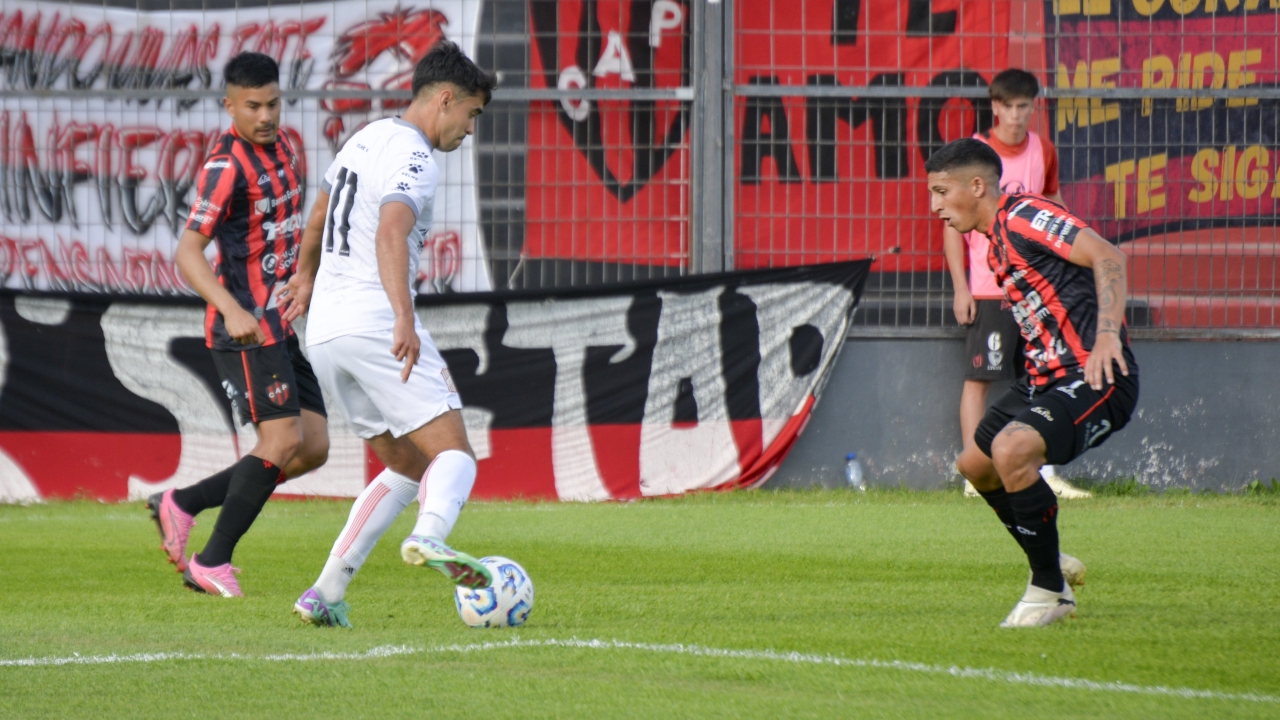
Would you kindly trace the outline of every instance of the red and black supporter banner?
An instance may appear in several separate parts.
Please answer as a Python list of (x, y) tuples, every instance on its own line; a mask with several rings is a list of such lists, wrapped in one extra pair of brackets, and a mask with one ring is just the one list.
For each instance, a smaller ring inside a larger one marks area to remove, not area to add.
[[(570, 100), (530, 103), (528, 139), (525, 257), (620, 262), (654, 266), (685, 266), (688, 258), (689, 162), (689, 101), (674, 100)], [(688, 0), (530, 0), (532, 87), (568, 89), (673, 89), (689, 86), (691, 9)]]
[[(728, 273), (573, 290), (420, 296), (418, 312), (447, 362), (463, 399), (468, 435), (480, 461), (476, 498), (536, 497), (571, 500), (604, 500), (758, 486), (776, 469), (803, 429), (841, 347), (870, 262), (860, 261), (801, 268)], [(252, 428), (233, 429), (229, 404), (203, 340), (202, 306), (187, 299), (0, 294), (0, 502), (83, 495), (107, 499), (140, 498), (164, 488), (188, 485), (232, 463), (253, 445)], [(354, 497), (377, 468), (337, 411), (330, 411), (331, 453), (327, 466), (281, 486), (284, 493)]]
[(1107, 238), (1122, 240), (1193, 228), (1280, 224), (1280, 100), (1248, 97), (1247, 88), (1280, 88), (1280, 3), (1255, 1), (1093, 0), (1054, 0), (1045, 4), (1050, 36), (1046, 38), (1049, 64), (1059, 89), (1135, 88), (1184, 90), (1237, 89), (1240, 95), (1231, 98), (1191, 97), (1160, 99), (1065, 98), (1052, 101), (1050, 116), (1059, 153), (1063, 196), (1067, 205)]
[[(941, 224), (930, 218), (923, 166), (929, 155), (942, 144), (990, 126), (991, 114), (986, 99), (913, 98), (909, 90), (896, 97), (745, 97), (737, 102), (736, 262), (738, 267), (793, 265), (872, 255), (878, 258), (876, 269), (884, 272), (941, 269)], [(843, 0), (797, 3), (780, 0), (744, 0), (735, 4), (735, 82), (743, 86), (869, 86), (874, 88), (983, 87), (1008, 63), (1009, 3), (996, 0)]]
[[(875, 255), (882, 271), (940, 269), (940, 225), (929, 219), (922, 162), (937, 146), (991, 125), (986, 101), (912, 98), (907, 90), (898, 98), (739, 97), (735, 107), (736, 147), (730, 149), (735, 167), (735, 265), (744, 268), (808, 264)], [(525, 258), (681, 266), (688, 264), (690, 176), (689, 102), (677, 100), (572, 100), (530, 105)], [(1009, 4), (998, 0), (911, 0), (840, 0), (797, 3), (778, 0), (745, 0), (734, 4), (735, 83), (739, 85), (917, 87), (984, 87), (1008, 60)], [(532, 88), (659, 89), (690, 88), (690, 3), (667, 0), (530, 1)]]

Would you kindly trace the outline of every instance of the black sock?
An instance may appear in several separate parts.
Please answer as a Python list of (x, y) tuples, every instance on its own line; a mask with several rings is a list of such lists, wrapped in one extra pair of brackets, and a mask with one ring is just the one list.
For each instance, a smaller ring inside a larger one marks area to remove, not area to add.
[(172, 497), (174, 503), (183, 511), (194, 516), (206, 509), (221, 506), (227, 495), (229, 486), (235, 465), (233, 465), (193, 485), (175, 490)]
[(227, 493), (213, 531), (205, 547), (196, 558), (205, 568), (230, 563), (236, 544), (248, 530), (273, 492), (283, 472), (278, 467), (267, 461), (252, 455), (247, 455), (234, 465)]
[(1022, 536), (1017, 532), (1015, 516), (1009, 498), (1009, 494), (1002, 487), (989, 492), (977, 491), (994, 511), (1000, 521), (1006, 528), (1015, 541), (1022, 546)]
[(1023, 548), (1027, 555), (1032, 572), (1032, 585), (1055, 592), (1062, 592), (1064, 585), (1060, 567), (1058, 534), (1056, 525), (1057, 499), (1049, 485), (1042, 479), (1038, 478), (1035, 483), (1026, 489), (1008, 494), (1009, 501), (1016, 518)]

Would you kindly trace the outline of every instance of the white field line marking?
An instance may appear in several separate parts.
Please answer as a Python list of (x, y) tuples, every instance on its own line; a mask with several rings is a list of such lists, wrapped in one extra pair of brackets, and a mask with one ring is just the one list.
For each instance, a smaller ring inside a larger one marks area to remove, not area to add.
[(158, 662), (188, 660), (241, 660), (279, 662), (342, 660), (358, 661), (419, 654), (470, 653), (506, 649), (551, 647), (602, 650), (628, 650), (724, 659), (761, 660), (799, 664), (883, 669), (975, 679), (1011, 684), (1196, 699), (1280, 703), (1280, 696), (1257, 693), (1235, 693), (1162, 686), (1147, 686), (1113, 681), (1107, 682), (994, 669), (936, 665), (909, 661), (843, 658), (837, 656), (763, 650), (742, 650), (715, 648), (698, 645), (637, 643), (622, 641), (567, 639), (525, 640), (515, 638), (504, 641), (451, 645), (422, 648), (400, 645), (379, 646), (364, 652), (285, 653), (268, 655), (179, 653), (147, 653), (128, 655), (80, 656), (14, 659), (0, 659), (0, 667), (23, 667)]

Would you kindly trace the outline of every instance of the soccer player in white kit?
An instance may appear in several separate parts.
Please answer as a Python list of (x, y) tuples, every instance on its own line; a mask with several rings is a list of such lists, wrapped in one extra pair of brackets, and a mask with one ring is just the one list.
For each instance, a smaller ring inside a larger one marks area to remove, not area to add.
[(287, 320), (307, 312), (306, 342), (310, 359), (324, 392), (387, 467), (358, 497), (318, 579), (296, 602), (294, 610), (305, 623), (350, 627), (345, 592), (349, 582), (400, 512), (417, 497), (420, 505), (416, 525), (400, 549), (406, 563), (436, 569), (461, 586), (484, 587), (493, 581), (488, 570), (472, 557), (444, 544), (474, 484), (477, 469), (460, 411), (461, 401), (440, 353), (414, 313), (413, 301), (418, 259), (431, 224), (439, 171), (431, 152), (456, 150), (472, 131), (496, 84), (452, 43), (443, 40), (415, 65), (412, 102), (402, 116), (371, 122), (347, 141), (327, 171), (303, 237), (298, 269), (282, 295)]

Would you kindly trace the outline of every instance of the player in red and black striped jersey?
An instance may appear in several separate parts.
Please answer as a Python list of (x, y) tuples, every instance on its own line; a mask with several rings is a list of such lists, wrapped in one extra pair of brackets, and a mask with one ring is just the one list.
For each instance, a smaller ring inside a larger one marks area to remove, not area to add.
[(282, 323), (274, 294), (293, 274), (302, 227), (303, 185), (299, 160), (283, 133), (276, 136), (275, 141), (265, 145), (242, 136), (234, 125), (217, 141), (206, 159), (197, 184), (197, 197), (185, 228), (217, 242), (216, 276), (220, 285), (234, 298), (237, 306), (253, 315), (264, 337), (247, 342), (229, 333), (225, 314), (211, 300), (206, 317), (206, 343), (212, 350), (235, 351), (284, 342), (293, 335), (292, 327)]
[[(235, 464), (193, 486), (157, 493), (147, 502), (160, 531), (162, 546), (190, 589), (230, 597), (242, 594), (230, 562), (236, 544), (253, 522), (278, 483), (323, 465), (329, 446), (324, 405), (319, 385), (290, 325), (282, 321), (276, 300), (294, 271), (303, 223), (303, 171), (300, 158), (279, 130), (281, 106), (278, 64), (265, 54), (246, 52), (231, 58), (224, 70), (227, 89), (224, 105), (233, 123), (205, 160), (185, 232), (180, 238), (175, 261), (190, 285), (209, 303), (205, 336), (238, 422), (254, 424), (258, 443)], [(199, 511), (222, 506), (212, 536), (200, 554), (186, 558), (186, 539)], [(217, 245), (216, 274), (203, 254), (210, 241)]]
[(1063, 464), (1101, 443), (1127, 424), (1138, 399), (1137, 365), (1129, 346), (1125, 325), (1126, 265), (1124, 254), (1059, 205), (1035, 194), (1004, 195), (998, 187), (1003, 165), (995, 150), (976, 139), (953, 141), (932, 155), (926, 163), (931, 209), (959, 233), (977, 230), (990, 238), (988, 263), (1013, 310), (1026, 346), (1027, 374), (989, 409), (957, 462), (957, 469), (984, 497), (1028, 556), (1033, 576), (1022, 599), (1004, 621), (1010, 627), (1046, 625), (1075, 612), (1073, 587), (1083, 578), (1083, 564), (1059, 552), (1056, 497), (1038, 471), (1043, 464)]

